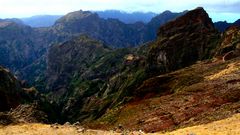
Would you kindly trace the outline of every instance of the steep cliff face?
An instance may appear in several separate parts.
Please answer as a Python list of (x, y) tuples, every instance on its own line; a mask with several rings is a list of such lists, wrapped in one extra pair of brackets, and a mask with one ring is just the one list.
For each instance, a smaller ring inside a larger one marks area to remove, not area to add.
[(158, 15), (151, 19), (151, 20), (147, 25), (148, 33), (147, 37), (148, 35), (151, 40), (155, 40), (157, 36), (157, 31), (158, 31), (160, 27), (169, 22), (174, 20), (179, 17), (185, 14), (186, 13), (188, 12), (186, 11), (185, 11), (178, 13), (174, 13), (170, 11), (164, 11), (164, 12)]
[(23, 100), (21, 97), (23, 90), (20, 85), (20, 82), (7, 70), (1, 67), (0, 68), (0, 98), (0, 111), (7, 111), (11, 108), (13, 108), (19, 105)]
[(149, 70), (155, 72), (153, 71), (160, 72), (167, 72), (181, 68), (192, 64), (198, 60), (202, 60), (213, 56), (213, 50), (217, 45), (217, 43), (220, 37), (218, 33), (214, 28), (213, 24), (207, 13), (201, 8), (197, 8), (197, 9), (190, 11), (184, 15), (178, 18), (174, 21), (168, 23), (159, 29), (157, 41), (152, 45), (148, 56), (149, 66)]

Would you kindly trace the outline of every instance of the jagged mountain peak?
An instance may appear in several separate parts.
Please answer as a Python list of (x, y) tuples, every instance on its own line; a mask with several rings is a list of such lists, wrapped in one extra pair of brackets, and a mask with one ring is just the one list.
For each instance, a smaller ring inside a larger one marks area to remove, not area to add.
[(199, 7), (195, 9), (188, 12), (182, 16), (168, 23), (167, 24), (160, 28), (159, 33), (167, 31), (168, 31), (169, 33), (170, 29), (175, 29), (176, 27), (180, 27), (179, 28), (184, 26), (197, 25), (201, 24), (202, 28), (206, 28), (206, 30), (214, 30), (214, 25), (211, 18), (210, 19), (207, 13), (202, 7)]
[[(206, 12), (203, 8), (198, 8), (188, 12), (182, 16), (160, 27), (157, 40), (155, 44), (153, 44), (149, 54), (150, 67), (153, 72), (154, 67), (157, 72), (166, 72), (181, 68), (192, 64), (198, 60), (201, 60), (209, 57), (213, 55), (213, 52), (211, 52), (210, 48), (214, 48), (216, 45), (215, 41), (218, 39), (218, 34), (213, 25), (213, 23)], [(151, 66), (156, 65), (158, 66)]]

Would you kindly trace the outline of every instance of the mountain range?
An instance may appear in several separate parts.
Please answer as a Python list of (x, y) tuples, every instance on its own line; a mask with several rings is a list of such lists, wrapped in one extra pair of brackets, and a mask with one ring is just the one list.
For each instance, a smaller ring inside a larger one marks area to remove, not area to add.
[(20, 19), (23, 23), (32, 27), (47, 27), (52, 26), (55, 22), (57, 20), (61, 17), (63, 16), (61, 15), (36, 15), (38, 16), (34, 16), (26, 18), (20, 18)]
[(223, 32), (228, 28), (233, 25), (235, 25), (240, 26), (240, 19), (238, 20), (233, 23), (229, 23), (225, 21), (221, 21), (217, 22), (214, 24), (217, 29), (221, 32)]
[[(156, 16), (160, 16), (163, 17), (159, 20), (166, 20), (168, 16), (169, 17), (171, 18), (171, 17), (177, 14), (167, 10), (158, 15), (158, 14), (151, 12), (145, 12), (147, 13), (141, 12), (137, 12), (129, 13), (124, 11), (116, 10), (107, 10), (103, 11), (90, 11), (93, 13), (97, 13), (100, 18), (107, 19), (117, 19), (122, 22), (128, 24), (133, 24), (138, 22), (149, 23), (150, 21), (152, 22), (158, 17)], [(48, 27), (53, 26), (56, 21), (64, 15), (38, 15), (36, 16), (29, 17), (23, 18), (18, 18), (20, 19), (15, 18), (11, 19), (6, 19), (9, 20), (14, 21), (18, 23), (23, 23), (32, 27)], [(222, 21), (214, 22), (215, 27), (221, 32), (224, 32), (229, 26), (234, 25), (239, 25), (239, 20), (238, 20), (233, 23), (229, 23), (226, 21)], [(165, 16), (165, 19), (164, 18), (163, 16)], [(188, 11), (183, 11), (186, 12)]]
[(183, 127), (207, 123), (228, 117), (239, 112), (240, 105), (239, 101), (240, 97), (239, 84), (240, 29), (238, 22), (231, 24), (224, 22), (214, 24), (204, 9), (200, 7), (193, 10), (176, 13), (166, 11), (154, 17), (147, 23), (139, 22), (127, 24), (115, 19), (102, 19), (98, 14), (82, 10), (69, 13), (61, 17), (50, 27), (33, 28), (15, 19), (0, 20), (0, 65), (5, 66), (0, 68), (0, 94), (0, 124), (7, 124), (24, 122), (31, 123), (53, 123), (57, 122), (62, 124), (66, 122), (75, 123), (77, 122), (88, 128), (113, 130), (114, 128), (134, 130), (141, 130), (148, 132), (168, 131)]
[[(110, 47), (112, 48), (133, 47), (143, 43), (149, 41), (153, 40), (156, 36), (156, 28), (173, 19), (178, 15), (180, 17), (181, 13), (175, 15), (169, 18), (163, 18), (164, 21), (158, 21), (160, 22), (154, 21), (148, 24), (139, 23), (131, 24), (127, 24), (123, 23), (118, 20), (114, 19), (110, 19), (106, 20), (99, 17), (97, 14), (86, 11), (75, 11), (77, 12), (70, 13), (60, 18), (52, 27), (38, 28), (33, 28), (13, 19), (9, 19), (1, 20), (1, 34), (1, 59), (0, 64), (9, 68), (14, 72), (18, 72), (22, 69), (26, 67), (26, 68), (38, 61), (42, 58), (45, 58), (48, 49), (51, 44), (55, 44), (59, 42), (63, 42), (73, 38), (81, 34), (87, 34), (91, 37), (102, 41)], [(18, 50), (24, 50), (23, 52), (19, 52)], [(157, 20), (157, 18), (152, 19)]]
[[(91, 11), (92, 13), (96, 13), (100, 16), (99, 17), (106, 19), (117, 19), (123, 22), (123, 23), (132, 24), (138, 22), (148, 23), (153, 17), (157, 16), (157, 14), (152, 12), (148, 12), (146, 13), (142, 12), (138, 12), (128, 13), (123, 11), (115, 10), (108, 10), (104, 11)], [(18, 19), (23, 22), (23, 23), (32, 27), (49, 27), (53, 25), (57, 20), (63, 16), (64, 15), (39, 15), (30, 17), (22, 18)]]

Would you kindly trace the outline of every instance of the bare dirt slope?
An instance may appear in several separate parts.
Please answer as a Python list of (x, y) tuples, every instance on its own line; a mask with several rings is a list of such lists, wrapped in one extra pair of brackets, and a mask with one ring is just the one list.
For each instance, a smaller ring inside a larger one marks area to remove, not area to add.
[(129, 103), (124, 106), (107, 111), (102, 118), (98, 119), (95, 124), (89, 124), (91, 128), (112, 129), (120, 124), (125, 128), (133, 130), (142, 130), (146, 132), (172, 131), (180, 128), (204, 124), (227, 118), (235, 114), (240, 112), (240, 67), (240, 59), (238, 58), (225, 62), (217, 60), (201, 62), (189, 67), (167, 74), (154, 77), (147, 80), (137, 89), (140, 91), (144, 91), (149, 94), (142, 98)]

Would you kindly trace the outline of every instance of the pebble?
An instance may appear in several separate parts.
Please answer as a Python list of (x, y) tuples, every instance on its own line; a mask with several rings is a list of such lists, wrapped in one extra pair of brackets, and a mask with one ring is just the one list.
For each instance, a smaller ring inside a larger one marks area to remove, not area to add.
[(72, 125), (68, 122), (67, 122), (63, 125), (67, 126)]
[(79, 133), (84, 133), (85, 131), (85, 129), (83, 128), (81, 128), (76, 131)]

